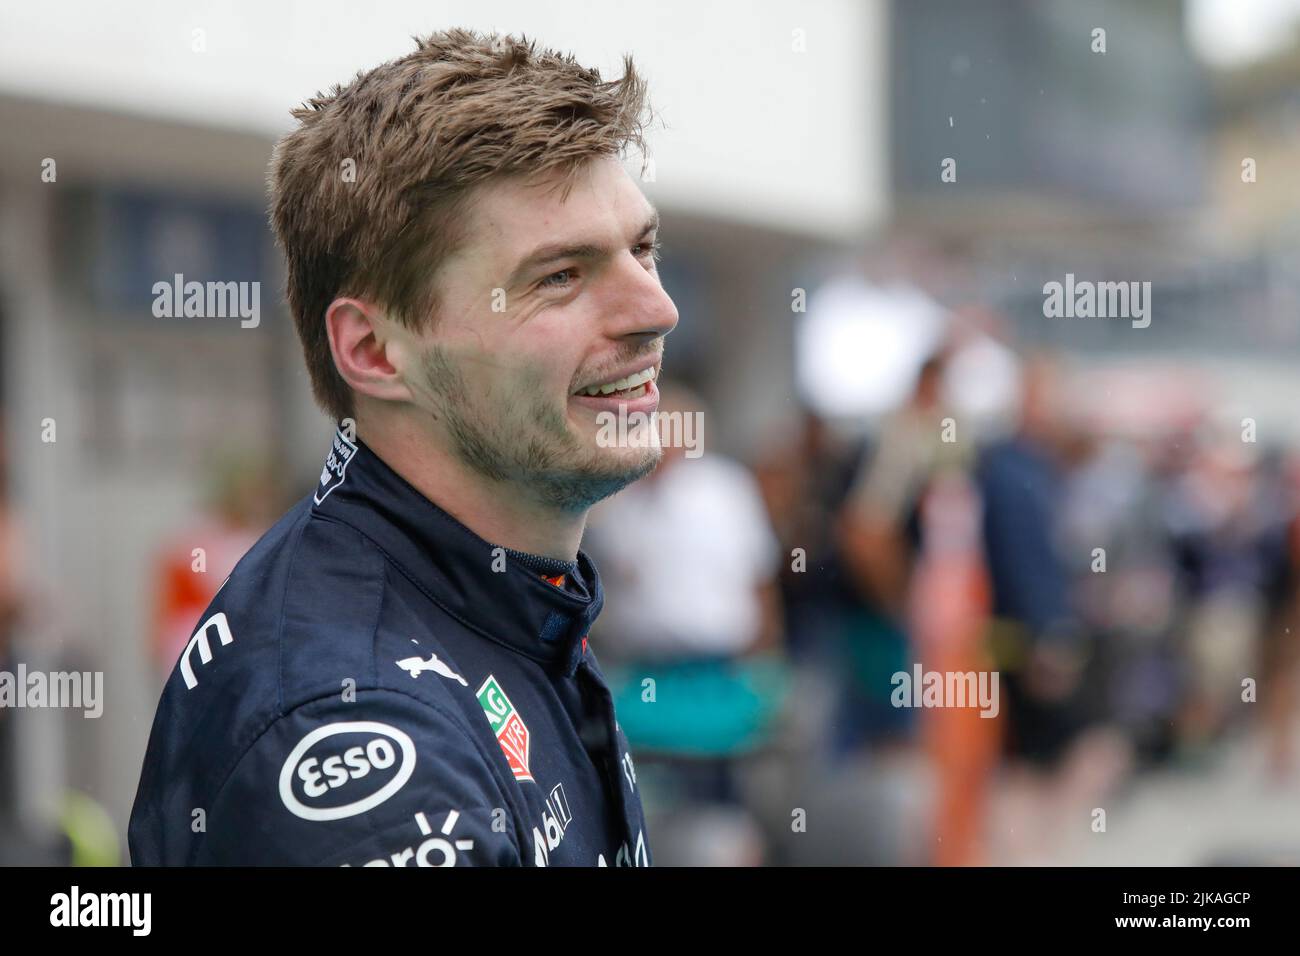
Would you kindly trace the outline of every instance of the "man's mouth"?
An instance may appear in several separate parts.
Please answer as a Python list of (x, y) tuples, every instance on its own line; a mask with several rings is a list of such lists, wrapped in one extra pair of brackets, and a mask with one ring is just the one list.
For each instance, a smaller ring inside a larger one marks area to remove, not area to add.
[(644, 396), (657, 376), (657, 366), (651, 366), (626, 376), (603, 383), (587, 386), (575, 392), (574, 396), (603, 397), (624, 401), (636, 399)]

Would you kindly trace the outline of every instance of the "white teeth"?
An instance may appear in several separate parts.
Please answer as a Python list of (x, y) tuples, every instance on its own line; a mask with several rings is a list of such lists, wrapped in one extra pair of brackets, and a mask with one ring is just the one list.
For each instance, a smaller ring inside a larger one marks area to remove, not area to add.
[(608, 395), (613, 392), (635, 388), (655, 378), (655, 369), (651, 367), (607, 384), (590, 386), (579, 391), (578, 394), (592, 396)]

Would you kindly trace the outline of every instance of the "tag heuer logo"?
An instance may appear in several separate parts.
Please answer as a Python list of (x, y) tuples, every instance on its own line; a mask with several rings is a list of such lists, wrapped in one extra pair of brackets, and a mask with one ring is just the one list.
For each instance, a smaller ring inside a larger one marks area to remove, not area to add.
[(518, 780), (534, 782), (528, 767), (530, 732), (494, 677), (490, 674), (477, 691), (476, 695), (508, 761), (514, 777)]

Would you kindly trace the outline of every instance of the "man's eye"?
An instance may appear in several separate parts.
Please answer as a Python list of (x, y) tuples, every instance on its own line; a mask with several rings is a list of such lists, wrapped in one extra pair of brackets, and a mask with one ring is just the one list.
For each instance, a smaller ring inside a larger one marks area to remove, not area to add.
[(573, 269), (565, 269), (550, 275), (541, 281), (540, 285), (545, 287), (558, 288), (562, 288), (570, 284), (574, 271)]
[(656, 261), (660, 260), (660, 255), (662, 244), (658, 239), (650, 243), (641, 243), (634, 247), (634, 253), (638, 258), (649, 256)]

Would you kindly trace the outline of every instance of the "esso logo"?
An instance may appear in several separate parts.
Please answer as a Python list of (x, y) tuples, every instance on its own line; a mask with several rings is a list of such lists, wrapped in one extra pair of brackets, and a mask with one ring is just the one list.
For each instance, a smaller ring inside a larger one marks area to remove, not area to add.
[(416, 757), (414, 743), (406, 733), (389, 725), (371, 721), (336, 722), (312, 731), (297, 744), (284, 763), (279, 778), (280, 795), (287, 809), (300, 818), (315, 821), (337, 820), (363, 813), (381, 804), (399, 791), (414, 772)]
[(353, 746), (340, 754), (336, 754), (320, 759), (314, 756), (302, 761), (297, 767), (297, 775), (303, 783), (303, 790), (309, 798), (318, 798), (346, 784), (349, 780), (364, 777), (373, 769), (384, 770), (393, 766), (397, 758), (395, 745), (385, 737), (376, 737), (363, 746)]

